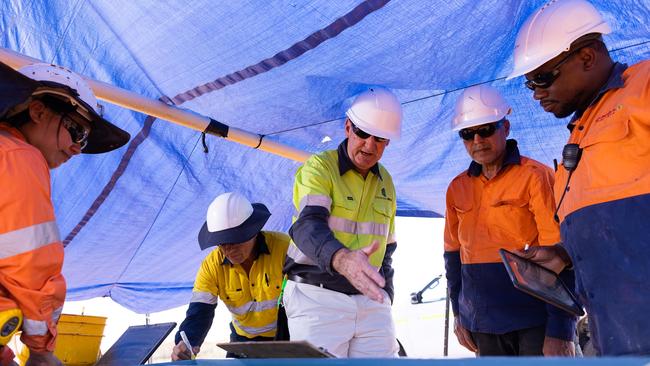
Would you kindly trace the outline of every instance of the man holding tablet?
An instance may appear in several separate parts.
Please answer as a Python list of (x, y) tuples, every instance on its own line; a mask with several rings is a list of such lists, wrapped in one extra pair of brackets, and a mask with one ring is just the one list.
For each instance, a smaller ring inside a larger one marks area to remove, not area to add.
[(573, 356), (574, 350), (575, 317), (565, 312), (514, 288), (499, 256), (499, 249), (504, 248), (511, 250), (523, 248), (526, 243), (535, 246), (556, 244), (560, 238), (558, 225), (553, 220), (554, 202), (552, 190), (553, 177), (551, 169), (536, 161), (520, 155), (515, 140), (507, 140), (510, 128), (507, 116), (512, 109), (496, 89), (486, 85), (467, 88), (457, 101), (453, 129), (458, 131), (467, 151), (473, 160), (468, 169), (456, 177), (448, 187), (445, 233), (445, 261), (451, 302), (455, 317), (454, 329), (460, 343), (480, 356), (521, 355)]

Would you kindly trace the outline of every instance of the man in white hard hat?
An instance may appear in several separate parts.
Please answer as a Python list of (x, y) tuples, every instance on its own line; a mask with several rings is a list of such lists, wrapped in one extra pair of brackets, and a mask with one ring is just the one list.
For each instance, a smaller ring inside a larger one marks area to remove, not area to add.
[(539, 162), (521, 155), (515, 139), (507, 139), (511, 126), (507, 116), (512, 109), (496, 89), (485, 84), (465, 89), (457, 100), (452, 129), (458, 132), (472, 161), (469, 168), (454, 178), (447, 190), (444, 254), (451, 303), (455, 317), (454, 330), (460, 344), (481, 356), (574, 356), (575, 317), (565, 312), (514, 288), (499, 256), (499, 249), (513, 250), (522, 248), (527, 244), (533, 246), (553, 245), (560, 240), (559, 227), (553, 219), (554, 208), (552, 170)]
[(586, 306), (595, 346), (602, 355), (650, 355), (650, 340), (647, 336), (650, 320), (645, 314), (650, 293), (647, 279), (650, 275), (650, 233), (647, 228), (650, 206), (650, 150), (648, 130), (650, 123), (650, 62), (646, 60), (630, 66), (613, 61), (601, 37), (610, 32), (610, 28), (596, 8), (586, 0), (560, 0), (549, 3), (533, 13), (518, 32), (514, 53), (514, 70), (509, 77), (525, 75), (527, 87), (533, 90), (533, 96), (545, 111), (561, 118), (572, 115), (569, 125), (570, 136), (563, 152), (563, 161), (556, 173), (555, 195), (558, 206), (557, 219), (561, 226), (562, 244), (553, 247), (528, 251), (529, 256), (557, 272), (572, 265), (575, 271), (579, 299)]
[[(171, 360), (186, 360), (199, 353), (202, 344), (212, 324), (218, 298), (222, 301), (232, 314), (230, 342), (271, 341), (276, 334), (276, 325), (278, 310), (277, 305), (283, 278), (282, 270), (290, 238), (286, 234), (261, 230), (271, 214), (263, 203), (250, 203), (242, 194), (230, 192), (217, 196), (208, 208), (206, 221), (200, 231), (198, 238), (201, 249), (217, 246), (203, 261), (197, 274), (188, 310), (176, 336)], [(191, 354), (181, 336), (181, 331), (185, 332), (188, 340), (193, 349)], [(225, 356), (237, 358), (237, 355), (229, 353)]]
[[(0, 196), (0, 308), (1, 333), (0, 345), (5, 353), (9, 350), (5, 345), (11, 338), (12, 332), (19, 330), (22, 318), (21, 341), (31, 350), (26, 365), (62, 365), (53, 354), (57, 332), (57, 323), (65, 297), (65, 282), (61, 272), (64, 251), (59, 235), (50, 194), (50, 169), (54, 169), (80, 153), (96, 154), (111, 151), (124, 145), (129, 139), (129, 134), (99, 116), (97, 100), (87, 83), (78, 75), (66, 69), (48, 64), (34, 64), (23, 67), (18, 72), (0, 62), (0, 186), (3, 192)], [(0, 365), (13, 365), (12, 357), (3, 357)]]
[(358, 95), (346, 114), (345, 129), (346, 138), (336, 150), (331, 150), (312, 156), (296, 173), (293, 202), (297, 211), (290, 233), (292, 239), (285, 267), (289, 280), (285, 289), (283, 301), (287, 316), (291, 340), (306, 340), (325, 349), (338, 357), (394, 357), (399, 352), (391, 312), (393, 294), (391, 257), (396, 247), (394, 228), (396, 209), (396, 195), (391, 177), (386, 169), (378, 163), (390, 141), (400, 137), (402, 110), (398, 99), (386, 89), (372, 89)]

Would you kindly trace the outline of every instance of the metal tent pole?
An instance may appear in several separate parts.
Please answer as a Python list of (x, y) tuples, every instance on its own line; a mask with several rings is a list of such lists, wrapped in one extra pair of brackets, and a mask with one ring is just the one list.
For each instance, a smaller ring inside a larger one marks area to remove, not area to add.
[[(193, 112), (168, 105), (158, 100), (151, 99), (130, 91), (99, 81), (84, 77), (99, 99), (145, 114), (205, 133), (215, 135), (254, 148), (300, 162), (304, 162), (309, 157), (311, 153), (271, 140), (266, 139), (261, 135), (229, 126), (205, 116)], [(15, 69), (33, 63), (42, 61), (5, 48), (0, 48), (0, 60)]]

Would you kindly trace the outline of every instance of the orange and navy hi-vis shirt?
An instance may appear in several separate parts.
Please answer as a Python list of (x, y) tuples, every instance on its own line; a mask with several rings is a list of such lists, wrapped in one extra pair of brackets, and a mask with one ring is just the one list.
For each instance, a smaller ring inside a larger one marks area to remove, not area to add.
[[(496, 176), (489, 180), (482, 174), (482, 166), (473, 161), (468, 170), (457, 176), (450, 184), (447, 192), (445, 234), (445, 260), (452, 307), (464, 327), (474, 332), (501, 334), (527, 328), (546, 325), (546, 336), (568, 340), (573, 339), (575, 321), (572, 316), (514, 288), (502, 263), (498, 252), (502, 247), (508, 250), (521, 249), (526, 245), (552, 245), (560, 241), (559, 227), (553, 218), (555, 207), (553, 196), (553, 174), (550, 168), (536, 161), (519, 155), (516, 140), (508, 140), (506, 144), (506, 154), (502, 168)], [(571, 282), (571, 272), (564, 275)]]
[(0, 211), (0, 311), (17, 307), (22, 310), (24, 318), (22, 329), (21, 341), (35, 352), (53, 351), (57, 334), (56, 325), (64, 302), (66, 289), (64, 279), (61, 273), (64, 252), (54, 214), (50, 193), (50, 173), (46, 162), (39, 150), (26, 142), (22, 134), (16, 129), (4, 123), (0, 123)]
[(563, 244), (574, 264), (578, 297), (587, 308), (594, 345), (604, 355), (627, 355), (650, 354), (650, 340), (647, 336), (650, 325), (650, 317), (645, 315), (650, 293), (650, 231), (648, 227), (650, 220), (650, 60), (628, 67), (616, 62), (608, 80), (599, 92), (595, 101), (583, 111), (578, 111), (570, 124), (571, 133), (568, 143), (578, 144), (582, 150), (581, 157), (569, 181), (569, 173), (561, 165), (556, 173), (555, 196), (558, 201), (566, 189), (559, 211)]

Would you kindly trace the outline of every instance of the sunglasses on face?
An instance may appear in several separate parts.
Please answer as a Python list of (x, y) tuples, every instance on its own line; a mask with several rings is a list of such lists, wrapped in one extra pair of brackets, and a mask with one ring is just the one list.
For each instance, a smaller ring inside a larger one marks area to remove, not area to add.
[(537, 88), (541, 88), (544, 89), (549, 88), (560, 75), (560, 69), (563, 64), (573, 55), (583, 48), (587, 46), (586, 45), (569, 52), (566, 56), (555, 65), (551, 71), (546, 72), (537, 74), (534, 78), (526, 81), (524, 83), (526, 87), (533, 91)]
[(69, 133), (71, 137), (73, 143), (79, 144), (82, 150), (85, 148), (88, 142), (88, 137), (90, 133), (90, 130), (80, 122), (74, 120), (74, 118), (69, 114), (63, 114), (61, 118), (61, 122), (63, 126)]
[(353, 133), (361, 139), (365, 140), (372, 136), (376, 142), (381, 143), (388, 141), (390, 139), (375, 136), (371, 135), (360, 129), (353, 123), (351, 123), (351, 126)]
[(483, 138), (487, 138), (493, 135), (504, 123), (505, 119), (492, 123), (476, 128), (472, 129), (463, 129), (458, 131), (459, 135), (463, 140), (470, 141), (474, 139), (475, 135), (479, 134), (478, 135)]

